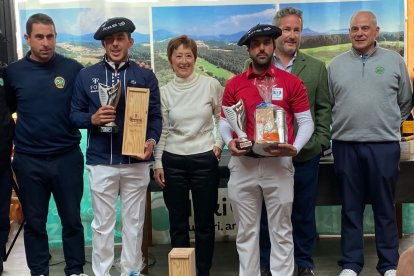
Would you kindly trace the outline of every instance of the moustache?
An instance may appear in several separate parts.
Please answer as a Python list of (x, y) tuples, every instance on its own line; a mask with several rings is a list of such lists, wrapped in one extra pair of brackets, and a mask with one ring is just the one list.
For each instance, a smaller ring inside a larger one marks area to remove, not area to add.
[(271, 56), (266, 53), (260, 53), (255, 56), (257, 57), (268, 57)]

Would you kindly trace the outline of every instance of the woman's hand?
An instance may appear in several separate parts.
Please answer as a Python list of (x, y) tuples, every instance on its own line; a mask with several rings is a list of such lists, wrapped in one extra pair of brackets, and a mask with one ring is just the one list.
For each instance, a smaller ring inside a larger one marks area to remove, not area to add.
[(161, 168), (157, 169), (155, 169), (154, 172), (154, 178), (156, 182), (160, 187), (161, 188), (163, 189), (165, 186), (164, 170)]
[(213, 149), (213, 151), (218, 161), (220, 161), (221, 157), (222, 150), (220, 148), (216, 146), (214, 146)]

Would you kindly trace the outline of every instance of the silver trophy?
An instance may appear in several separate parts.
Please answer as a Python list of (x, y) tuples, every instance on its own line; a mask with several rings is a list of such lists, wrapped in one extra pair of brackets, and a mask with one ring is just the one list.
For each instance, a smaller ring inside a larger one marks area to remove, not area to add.
[[(121, 83), (119, 80), (117, 83), (112, 86), (108, 86), (104, 84), (99, 83), (99, 96), (100, 102), (102, 106), (106, 105), (110, 105), (116, 108), (118, 104), (121, 92)], [(111, 122), (99, 127), (99, 132), (109, 133), (116, 133), (120, 130), (119, 129), (115, 122)]]
[(236, 133), (240, 141), (236, 143), (236, 147), (241, 150), (250, 150), (253, 144), (253, 142), (247, 138), (245, 127), (245, 113), (244, 104), (241, 98), (235, 105), (228, 107), (222, 106), (225, 116), (228, 122), (232, 128)]

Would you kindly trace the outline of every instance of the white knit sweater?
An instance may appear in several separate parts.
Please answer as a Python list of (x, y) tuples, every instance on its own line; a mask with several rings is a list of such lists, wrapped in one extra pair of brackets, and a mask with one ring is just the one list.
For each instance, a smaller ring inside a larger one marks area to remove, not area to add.
[(186, 155), (206, 152), (213, 149), (213, 146), (223, 148), (223, 142), (217, 130), (217, 126), (220, 118), (223, 89), (220, 84), (216, 79), (198, 74), (194, 72), (186, 79), (175, 76), (174, 79), (160, 89), (161, 95), (161, 106), (163, 122), (162, 134), (155, 150), (155, 160), (154, 169), (162, 168), (161, 158), (164, 151), (180, 155)]

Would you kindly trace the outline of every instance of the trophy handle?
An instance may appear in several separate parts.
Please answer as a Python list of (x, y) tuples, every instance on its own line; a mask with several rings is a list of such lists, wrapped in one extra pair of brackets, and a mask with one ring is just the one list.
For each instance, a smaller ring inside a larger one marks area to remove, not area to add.
[(241, 139), (247, 139), (247, 135), (245, 131), (245, 113), (244, 106), (242, 100), (238, 100), (240, 101), (234, 105), (229, 107), (223, 106), (222, 107), (226, 118), (232, 128), (236, 133), (240, 140)]
[(115, 97), (112, 104), (110, 104), (116, 108), (119, 102), (120, 97), (121, 93), (121, 81), (119, 80), (115, 85), (114, 90), (117, 91), (113, 93), (115, 93)]

